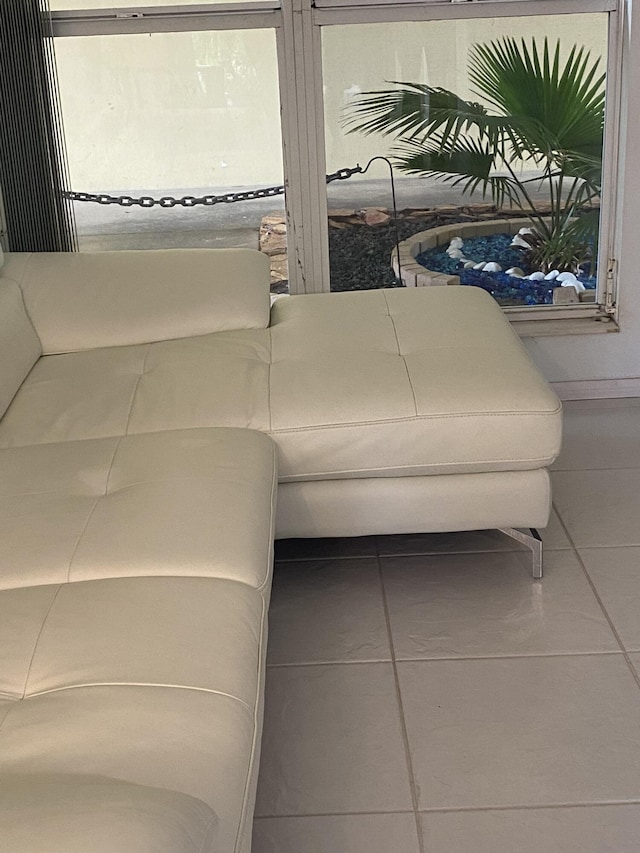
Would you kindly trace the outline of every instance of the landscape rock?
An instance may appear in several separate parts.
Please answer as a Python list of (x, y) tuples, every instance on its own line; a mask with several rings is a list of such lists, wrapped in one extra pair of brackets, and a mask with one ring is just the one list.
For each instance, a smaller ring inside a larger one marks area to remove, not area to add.
[(555, 288), (553, 292), (553, 305), (566, 305), (579, 303), (580, 301), (578, 293), (575, 287), (568, 285), (569, 286)]
[(391, 219), (389, 212), (383, 208), (366, 208), (360, 212), (361, 217), (367, 226), (376, 227), (382, 225), (387, 225)]

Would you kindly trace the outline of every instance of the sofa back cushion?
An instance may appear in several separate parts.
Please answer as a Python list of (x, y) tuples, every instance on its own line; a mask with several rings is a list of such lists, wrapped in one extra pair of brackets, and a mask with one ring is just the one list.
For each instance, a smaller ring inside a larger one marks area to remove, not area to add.
[(20, 282), (26, 306), (46, 354), (143, 343), (194, 336), (234, 329), (267, 328), (270, 305), (268, 258), (255, 249), (177, 249), (173, 250), (121, 251), (94, 253), (42, 253), (6, 255), (4, 272)]
[(19, 286), (15, 282), (0, 277), (0, 417), (4, 414), (17, 391), (42, 352), (40, 342), (27, 315)]

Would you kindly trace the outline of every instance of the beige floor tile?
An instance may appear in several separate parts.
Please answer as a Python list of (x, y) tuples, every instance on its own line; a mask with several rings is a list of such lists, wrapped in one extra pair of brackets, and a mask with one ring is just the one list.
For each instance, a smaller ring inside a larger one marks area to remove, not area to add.
[(425, 846), (428, 853), (636, 853), (640, 848), (640, 804), (579, 807), (574, 808), (435, 813), (423, 815)]
[(552, 467), (557, 470), (639, 467), (640, 463), (640, 406), (634, 398), (634, 405), (621, 405), (615, 401), (589, 401), (610, 404), (589, 407), (575, 408), (565, 406), (563, 447), (559, 457)]
[(520, 553), (466, 554), (436, 556), (381, 558), (396, 659), (465, 657), (618, 651), (619, 646), (573, 552), (567, 551), (548, 551), (545, 560), (545, 576), (541, 582), (532, 580), (525, 555)]
[(342, 558), (376, 556), (377, 552), (376, 536), (369, 537), (300, 539), (285, 539), (277, 540), (275, 544), (275, 561), (295, 560)]
[[(380, 555), (388, 556), (482, 552), (508, 551), (521, 550), (529, 553), (525, 546), (496, 530), (485, 530), (451, 533), (378, 536), (378, 547)], [(552, 512), (547, 528), (540, 531), (546, 549), (563, 549), (571, 547), (556, 514)]]
[(464, 808), (591, 803), (640, 799), (640, 691), (622, 655), (609, 655), (399, 663), (398, 667), (406, 721), (421, 809)]
[(265, 706), (265, 722), (256, 812), (257, 816), (302, 815), (371, 811), (376, 812), (411, 810), (412, 804), (393, 675), (390, 663), (271, 668), (268, 673)]
[(624, 645), (627, 650), (640, 650), (640, 547), (623, 547), (621, 548), (605, 548), (581, 549), (579, 553), (603, 603)]
[(361, 558), (314, 561), (285, 562), (276, 564), (269, 617), (269, 640), (268, 663), (275, 664), (345, 661), (378, 661), (391, 659), (377, 558)]
[(631, 469), (552, 472), (554, 504), (574, 543), (577, 547), (631, 545), (640, 545), (640, 469)]
[(379, 814), (375, 815), (333, 815), (317, 817), (273, 818), (256, 819), (254, 825), (252, 853), (419, 853), (415, 818), (413, 814)]

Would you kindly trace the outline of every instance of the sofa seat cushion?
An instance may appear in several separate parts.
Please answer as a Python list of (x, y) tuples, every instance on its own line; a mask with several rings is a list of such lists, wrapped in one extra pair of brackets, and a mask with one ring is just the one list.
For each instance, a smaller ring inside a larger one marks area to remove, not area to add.
[(472, 287), (438, 287), (311, 295), (279, 299), (272, 310), (271, 432), (280, 449), (280, 479), (287, 481), (336, 478), (484, 472), (534, 469), (549, 464), (559, 452), (561, 437), (561, 404), (529, 357), (500, 308), (486, 292)]
[(96, 685), (161, 685), (220, 693), (232, 697), (241, 706), (253, 710), (259, 685), (256, 655), (260, 653), (270, 589), (258, 590), (244, 584), (213, 577), (175, 577), (130, 577), (0, 590), (0, 661), (0, 696), (18, 701), (26, 697)]
[(275, 497), (275, 448), (268, 436), (251, 430), (218, 428), (170, 431), (0, 450), (0, 588), (18, 587), (114, 577), (156, 575), (211, 576), (237, 581), (258, 589), (268, 583)]
[[(51, 774), (103, 776), (132, 784), (178, 792), (206, 803), (219, 819), (215, 853), (250, 850), (245, 833), (252, 831), (246, 817), (252, 813), (261, 733), (261, 709), (253, 711), (233, 697), (220, 692), (169, 685), (141, 684), (108, 684), (51, 691), (0, 706), (1, 722), (0, 777), (17, 773), (28, 775)], [(207, 651), (194, 647), (193, 654), (201, 655)], [(254, 654), (253, 665), (257, 670), (260, 662)]]
[(0, 823), (5, 850), (34, 853), (122, 853), (129, 850), (138, 853), (215, 853), (219, 849), (217, 816), (205, 803), (189, 796), (148, 786), (135, 785), (118, 780), (91, 776), (59, 774), (9, 774), (0, 778)]
[[(170, 431), (0, 450), (0, 790), (19, 775), (36, 779), (98, 777), (132, 786), (130, 813), (118, 812), (127, 791), (108, 790), (104, 808), (86, 823), (96, 832), (111, 815), (114, 838), (135, 839), (148, 821), (149, 850), (191, 852), (190, 842), (197, 837), (204, 851), (248, 851), (259, 754), (276, 489), (275, 445), (267, 435), (252, 430), (220, 428)], [(32, 816), (31, 825), (52, 826), (65, 853), (78, 842), (75, 830), (59, 822), (46, 790), (40, 812), (28, 789), (16, 806)], [(153, 814), (167, 803), (166, 823), (157, 823)], [(158, 788), (158, 799), (146, 794)]]
[(0, 447), (15, 446), (195, 427), (227, 426), (269, 430), (269, 375), (270, 343), (268, 330), (240, 330), (134, 346), (102, 348), (41, 357), (18, 392), (5, 417), (0, 420)]

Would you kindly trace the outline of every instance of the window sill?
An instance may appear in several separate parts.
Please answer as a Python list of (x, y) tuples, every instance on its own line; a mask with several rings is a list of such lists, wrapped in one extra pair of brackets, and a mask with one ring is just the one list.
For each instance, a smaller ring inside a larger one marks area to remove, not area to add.
[(598, 306), (591, 306), (587, 308), (580, 306), (573, 308), (560, 309), (550, 306), (541, 308), (519, 309), (505, 309), (505, 314), (520, 337), (564, 336), (568, 335), (605, 334), (619, 331), (619, 327), (615, 319)]

